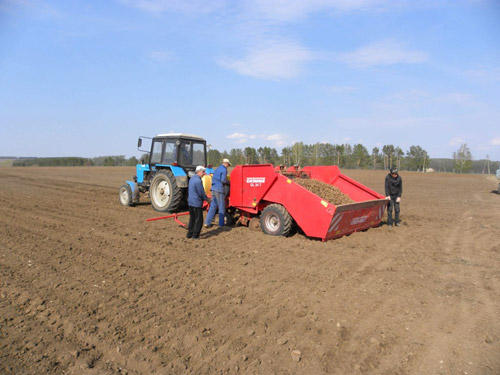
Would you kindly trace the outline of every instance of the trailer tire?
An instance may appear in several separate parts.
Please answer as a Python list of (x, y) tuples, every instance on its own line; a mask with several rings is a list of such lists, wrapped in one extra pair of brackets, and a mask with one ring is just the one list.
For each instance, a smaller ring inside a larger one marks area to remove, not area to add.
[(173, 174), (170, 170), (163, 170), (156, 173), (151, 180), (150, 193), (151, 204), (156, 211), (163, 212), (173, 212), (179, 209), (182, 199), (182, 191), (178, 186), (175, 178)]
[(263, 232), (270, 235), (279, 236), (287, 236), (290, 234), (292, 227), (292, 218), (286, 209), (282, 205), (278, 204), (271, 204), (264, 208), (260, 217), (260, 226)]
[(260, 223), (258, 218), (254, 217), (249, 221), (248, 226), (251, 230), (255, 230), (256, 231), (261, 229)]
[(131, 186), (127, 183), (120, 187), (119, 194), (119, 200), (122, 206), (133, 206), (133, 194)]

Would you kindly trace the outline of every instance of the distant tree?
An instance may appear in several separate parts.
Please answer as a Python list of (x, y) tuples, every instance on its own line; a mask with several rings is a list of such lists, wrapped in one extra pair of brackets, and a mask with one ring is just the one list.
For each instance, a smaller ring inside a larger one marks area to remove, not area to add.
[(279, 159), (276, 149), (268, 147), (261, 147), (257, 150), (259, 161), (262, 164), (270, 163), (275, 164)]
[(136, 157), (134, 156), (133, 156), (127, 160), (126, 165), (129, 166), (134, 166), (138, 164), (138, 161)]
[(221, 154), (218, 150), (210, 148), (207, 153), (207, 165), (210, 165), (215, 166), (220, 164), (222, 160)]
[(292, 165), (292, 148), (290, 147), (285, 147), (282, 149), (281, 156), (281, 164), (288, 166)]
[(347, 143), (343, 145), (344, 149), (343, 156), (343, 165), (348, 168), (353, 168), (355, 164), (354, 162), (353, 153), (353, 149), (351, 145)]
[(229, 155), (229, 159), (233, 165), (245, 164), (245, 156), (243, 150), (239, 149), (231, 149)]
[(360, 168), (367, 167), (365, 166), (369, 163), (369, 159), (370, 157), (368, 151), (364, 145), (360, 144), (356, 144), (353, 148), (352, 154), (356, 168)]
[(140, 158), (141, 165), (142, 164), (148, 164), (149, 162), (149, 155), (150, 157), (149, 153), (143, 153)]
[(457, 151), (453, 153), (453, 158), (455, 162), (455, 169), (461, 173), (467, 172), (471, 167), (472, 165), (472, 155), (468, 147), (465, 143), (461, 145)]
[(303, 153), (304, 143), (302, 142), (296, 142), (292, 147), (292, 154), (293, 160), (294, 165), (301, 165), (302, 162), (303, 164)]
[(374, 169), (376, 169), (378, 158), (379, 160), (379, 153), (380, 151), (378, 147), (374, 147), (372, 150), (373, 168)]
[(318, 145), (319, 151), (319, 155), (320, 159), (318, 165), (334, 165), (335, 163), (336, 157), (335, 146), (329, 143), (322, 143)]
[(420, 170), (425, 171), (425, 163), (429, 158), (427, 152), (422, 147), (413, 145), (406, 153), (407, 163), (407, 168), (410, 170), (416, 170), (416, 171)]
[(253, 164), (257, 163), (257, 152), (254, 148), (250, 147), (246, 147), (243, 152), (244, 152), (245, 158), (245, 163), (248, 164)]
[(485, 160), (483, 168), (482, 174), (486, 174), (485, 173), (487, 167), (488, 174), (489, 176), (490, 172), (490, 158), (488, 154), (487, 154), (485, 158)]
[(342, 162), (342, 157), (344, 153), (344, 145), (335, 145), (335, 147), (337, 159), (336, 165), (340, 167)]
[(393, 158), (395, 150), (395, 147), (392, 145), (384, 145), (382, 149), (382, 151), (384, 155), (384, 169), (388, 169), (393, 166)]
[(397, 168), (400, 169), (401, 167), (401, 160), (404, 155), (404, 153), (402, 149), (398, 146), (395, 149), (395, 155), (397, 160), (396, 163)]

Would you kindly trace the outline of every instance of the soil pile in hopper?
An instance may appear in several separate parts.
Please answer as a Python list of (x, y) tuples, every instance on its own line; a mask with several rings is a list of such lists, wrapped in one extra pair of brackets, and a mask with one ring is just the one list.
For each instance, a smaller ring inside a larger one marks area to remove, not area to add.
[(355, 203), (350, 197), (343, 193), (336, 187), (323, 182), (318, 180), (312, 179), (296, 178), (294, 181), (323, 199), (336, 206), (346, 204)]

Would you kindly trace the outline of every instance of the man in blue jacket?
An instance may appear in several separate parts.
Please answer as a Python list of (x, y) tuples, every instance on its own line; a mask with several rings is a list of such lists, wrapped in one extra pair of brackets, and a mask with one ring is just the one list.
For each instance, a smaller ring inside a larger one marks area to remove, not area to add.
[(400, 211), (400, 205), (401, 197), (403, 189), (402, 177), (398, 175), (398, 168), (392, 167), (389, 174), (385, 177), (385, 192), (388, 199), (390, 199), (389, 205), (387, 210), (388, 218), (387, 223), (390, 228), (393, 224), (392, 213), (394, 209), (395, 215), (395, 225), (399, 227), (400, 225), (400, 221), (399, 217)]
[(219, 227), (224, 227), (225, 207), (225, 188), (229, 184), (227, 180), (227, 169), (231, 164), (228, 159), (223, 159), (223, 163), (215, 171), (212, 180), (212, 185), (211, 189), (212, 193), (212, 198), (209, 210), (207, 216), (205, 220), (205, 227), (210, 227), (213, 219), (214, 219), (217, 210), (218, 208), (219, 214)]
[(205, 193), (201, 179), (205, 172), (205, 168), (202, 166), (197, 166), (194, 175), (190, 178), (188, 188), (188, 202), (190, 217), (188, 227), (187, 238), (198, 239), (203, 225), (203, 213), (202, 209), (203, 205), (203, 201), (208, 199)]

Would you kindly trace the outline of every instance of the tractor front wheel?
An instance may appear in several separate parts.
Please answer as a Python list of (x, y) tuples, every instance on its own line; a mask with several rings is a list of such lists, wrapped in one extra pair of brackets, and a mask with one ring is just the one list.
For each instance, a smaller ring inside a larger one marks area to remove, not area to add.
[(120, 187), (119, 194), (119, 199), (120, 203), (124, 206), (132, 206), (133, 204), (133, 195), (131, 187), (128, 183), (126, 183)]
[(150, 187), (150, 197), (153, 208), (157, 211), (162, 212), (175, 212), (179, 207), (182, 200), (182, 191), (178, 186), (175, 178), (173, 174), (170, 170), (164, 170), (156, 173), (152, 179)]
[(282, 205), (278, 204), (270, 204), (263, 210), (260, 219), (260, 226), (264, 233), (271, 235), (278, 236), (287, 236), (290, 234), (292, 227), (292, 218), (286, 209)]

